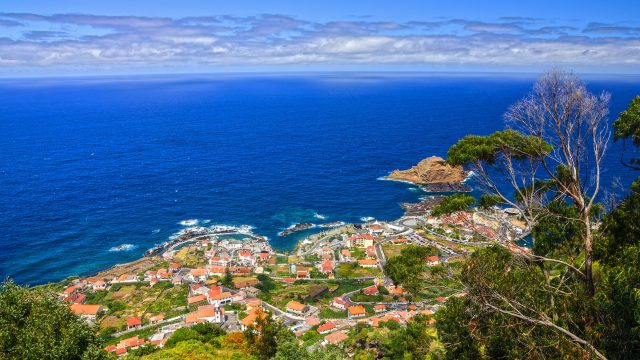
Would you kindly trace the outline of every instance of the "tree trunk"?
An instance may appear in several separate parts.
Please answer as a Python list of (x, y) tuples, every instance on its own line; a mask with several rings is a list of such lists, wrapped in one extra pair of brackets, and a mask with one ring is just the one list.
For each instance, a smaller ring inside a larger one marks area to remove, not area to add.
[(585, 237), (584, 241), (585, 249), (585, 282), (587, 295), (591, 297), (595, 294), (595, 290), (594, 286), (592, 270), (592, 255), (593, 235), (591, 229), (590, 216), (589, 211), (586, 211), (584, 216), (585, 230)]

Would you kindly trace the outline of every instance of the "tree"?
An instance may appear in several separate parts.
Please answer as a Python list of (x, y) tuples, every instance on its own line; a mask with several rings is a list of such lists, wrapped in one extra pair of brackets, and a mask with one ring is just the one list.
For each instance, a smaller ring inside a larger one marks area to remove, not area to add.
[(448, 358), (472, 358), (482, 350), (488, 358), (531, 359), (596, 357), (604, 360), (604, 355), (593, 345), (599, 335), (594, 332), (589, 298), (583, 293), (583, 298), (577, 298), (575, 288), (581, 286), (581, 279), (558, 277), (549, 282), (541, 268), (524, 257), (516, 256), (501, 246), (495, 245), (474, 252), (466, 263), (461, 274), (461, 281), (468, 288), (464, 298), (449, 298), (442, 312), (436, 313), (438, 333), (445, 346)]
[[(447, 161), (452, 164), (470, 166), (477, 174), (486, 196), (481, 205), (487, 207), (502, 204), (517, 208), (533, 236), (533, 253), (513, 254), (497, 246), (479, 250), (470, 257), (460, 279), (468, 292), (465, 301), (452, 300), (454, 309), (443, 312), (442, 337), (452, 345), (470, 338), (476, 343), (470, 348), (453, 345), (453, 352), (483, 350), (489, 357), (512, 358), (561, 358), (581, 356), (605, 357), (596, 346), (602, 333), (594, 325), (602, 320), (592, 306), (596, 292), (593, 273), (594, 224), (602, 212), (602, 206), (595, 202), (600, 192), (600, 171), (610, 135), (606, 120), (609, 96), (605, 94), (597, 96), (588, 92), (584, 84), (573, 75), (555, 71), (544, 75), (536, 84), (530, 94), (509, 108), (504, 117), (511, 128), (486, 136), (466, 136), (449, 149)], [(448, 316), (462, 315), (461, 321)]]
[[(582, 225), (582, 239), (584, 258), (583, 274), (587, 294), (593, 297), (594, 289), (592, 265), (593, 261), (593, 212), (600, 189), (601, 166), (610, 136), (607, 122), (609, 95), (605, 93), (598, 96), (589, 92), (584, 84), (575, 75), (554, 70), (541, 77), (527, 96), (510, 107), (504, 116), (511, 128), (485, 137), (477, 136), (465, 137), (449, 149), (447, 161), (454, 165), (467, 164), (473, 166), (490, 194), (500, 196), (503, 202), (518, 208), (531, 229), (545, 213), (545, 204), (554, 199), (568, 199), (577, 210), (578, 220)], [(501, 174), (515, 192), (515, 196), (510, 196), (498, 186), (494, 177)]]
[(418, 315), (408, 322), (406, 328), (399, 328), (391, 333), (390, 340), (386, 345), (386, 357), (393, 359), (404, 359), (408, 358), (417, 359), (424, 359), (430, 352), (430, 348), (432, 340), (427, 331), (428, 327), (427, 322), (427, 318), (423, 315)]
[(438, 254), (438, 249), (431, 247), (425, 247), (412, 245), (402, 249), (400, 255), (389, 259), (384, 267), (384, 273), (397, 285), (401, 285), (410, 293), (415, 296), (421, 291), (424, 286), (424, 280), (422, 275), (427, 271), (428, 267), (426, 263), (427, 256)]
[(232, 275), (229, 267), (227, 267), (225, 271), (225, 273), (224, 277), (222, 281), (222, 284), (228, 287), (232, 287), (233, 285), (233, 277)]
[(433, 208), (430, 214), (434, 216), (439, 216), (459, 211), (463, 211), (468, 209), (470, 207), (475, 203), (475, 198), (469, 195), (460, 193), (458, 194), (454, 194), (443, 198), (442, 202)]
[[(278, 319), (274, 319), (270, 313), (262, 312), (257, 314), (256, 320), (256, 324), (247, 328), (244, 332), (245, 337), (253, 355), (257, 358), (263, 360), (269, 359), (276, 355), (280, 345), (295, 341), (295, 335)], [(295, 349), (287, 349), (290, 350), (295, 351)]]
[(110, 355), (98, 347), (98, 343), (93, 330), (83, 321), (71, 312), (67, 306), (60, 302), (50, 290), (44, 287), (40, 287), (31, 289), (19, 286), (7, 279), (0, 287), (0, 359), (71, 359), (109, 359)]
[[(613, 124), (615, 130), (614, 137), (616, 140), (621, 139), (625, 140), (630, 138), (635, 145), (640, 146), (640, 96), (636, 96), (630, 103), (626, 110), (620, 113), (619, 117)], [(632, 159), (630, 163), (626, 163), (621, 156), (622, 163), (627, 166), (635, 169), (640, 170), (640, 159)]]

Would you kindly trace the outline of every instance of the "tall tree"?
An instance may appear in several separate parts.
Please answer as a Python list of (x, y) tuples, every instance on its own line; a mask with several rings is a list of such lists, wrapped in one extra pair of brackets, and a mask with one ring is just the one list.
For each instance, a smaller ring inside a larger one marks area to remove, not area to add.
[[(552, 71), (542, 76), (528, 95), (510, 107), (504, 116), (511, 129), (488, 136), (467, 136), (449, 149), (447, 161), (453, 164), (466, 164), (472, 166), (491, 195), (498, 195), (503, 202), (518, 208), (532, 229), (545, 214), (545, 205), (550, 201), (567, 198), (577, 210), (577, 219), (582, 225), (582, 242), (585, 261), (583, 271), (586, 291), (591, 297), (595, 292), (592, 272), (593, 254), (593, 222), (595, 202), (600, 191), (600, 179), (602, 164), (610, 136), (607, 120), (609, 95), (605, 93), (594, 95), (587, 90), (585, 84), (572, 74), (558, 71)], [(515, 193), (511, 195), (498, 185), (495, 178), (498, 174), (508, 181)]]

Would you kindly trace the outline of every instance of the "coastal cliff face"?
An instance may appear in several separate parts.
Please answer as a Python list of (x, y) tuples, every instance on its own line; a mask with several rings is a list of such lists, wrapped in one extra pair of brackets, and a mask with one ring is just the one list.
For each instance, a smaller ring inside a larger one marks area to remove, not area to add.
[(461, 166), (452, 166), (447, 164), (443, 158), (435, 156), (431, 156), (421, 161), (416, 165), (407, 170), (394, 170), (387, 178), (395, 180), (399, 180), (408, 181), (417, 184), (423, 185), (445, 183), (459, 183), (466, 179), (467, 174)]

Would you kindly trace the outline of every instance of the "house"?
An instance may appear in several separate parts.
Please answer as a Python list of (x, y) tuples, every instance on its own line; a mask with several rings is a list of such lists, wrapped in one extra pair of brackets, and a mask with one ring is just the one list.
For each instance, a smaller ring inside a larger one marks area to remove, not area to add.
[(238, 253), (238, 258), (239, 262), (250, 265), (254, 265), (255, 263), (255, 259), (249, 250), (240, 250)]
[(344, 248), (341, 250), (340, 257), (341, 261), (346, 262), (350, 262), (352, 261), (351, 254), (349, 250), (349, 249)]
[(70, 310), (75, 314), (79, 316), (83, 319), (87, 321), (95, 321), (98, 315), (104, 311), (104, 308), (100, 305), (76, 304), (70, 305)]
[(375, 259), (376, 257), (376, 252), (374, 247), (372, 246), (368, 246), (366, 249), (366, 256), (371, 259)]
[(258, 259), (260, 263), (267, 263), (269, 260), (271, 255), (270, 254), (268, 251), (261, 251), (258, 255)]
[(118, 278), (113, 280), (112, 283), (132, 283), (140, 281), (136, 275), (127, 274), (123, 274), (118, 277)]
[(58, 294), (60, 298), (66, 299), (67, 298), (71, 295), (78, 292), (80, 288), (80, 286), (76, 284), (77, 285), (72, 285), (66, 288), (62, 292)]
[(320, 334), (326, 334), (337, 329), (336, 324), (330, 321), (326, 323), (322, 325), (321, 325), (317, 328), (317, 332)]
[(157, 271), (153, 271), (149, 270), (150, 271), (146, 271), (144, 275), (144, 281), (150, 282), (153, 279), (157, 279)]
[(376, 304), (374, 307), (374, 311), (377, 313), (383, 312), (386, 311), (386, 306), (383, 304)]
[(313, 316), (305, 319), (305, 325), (312, 327), (318, 325), (320, 325), (320, 319), (317, 317)]
[(358, 260), (358, 265), (364, 268), (374, 268), (378, 266), (378, 261), (374, 259), (361, 259), (363, 260)]
[(299, 279), (310, 279), (310, 273), (306, 268), (302, 267), (298, 267), (296, 273), (296, 278)]
[(333, 274), (333, 262), (331, 261), (325, 261), (320, 264), (320, 271), (325, 274)]
[(199, 304), (204, 302), (207, 300), (205, 296), (200, 294), (193, 296), (187, 298), (188, 305), (190, 306)]
[(248, 327), (252, 327), (256, 325), (258, 319), (262, 319), (266, 317), (267, 317), (267, 315), (261, 307), (255, 307), (248, 311), (248, 315), (244, 319), (240, 320), (241, 330), (243, 331), (247, 329)]
[(361, 305), (355, 305), (357, 306), (352, 306), (348, 307), (348, 316), (350, 319), (355, 318), (360, 318), (366, 316), (366, 312), (365, 308)]
[(192, 325), (198, 323), (202, 323), (206, 322), (213, 323), (222, 323), (225, 321), (224, 314), (224, 309), (213, 305), (204, 305), (198, 307), (197, 311), (192, 312), (187, 314), (184, 322), (188, 325)]
[(335, 308), (341, 310), (346, 310), (347, 306), (348, 308), (348, 304), (346, 301), (339, 297), (334, 297), (333, 300), (330, 305)]
[(164, 321), (164, 315), (163, 313), (159, 313), (159, 314), (152, 316), (149, 319), (149, 323), (152, 324), (156, 324), (159, 322), (160, 322)]
[(198, 269), (191, 269), (189, 273), (190, 274), (187, 274), (185, 278), (189, 281), (194, 282), (206, 281), (207, 279), (207, 273), (206, 269), (200, 268), (196, 268)]
[(244, 288), (245, 293), (246, 291), (247, 296), (253, 297), (257, 297), (261, 292), (261, 290), (252, 286)]
[(342, 331), (338, 331), (325, 336), (325, 337), (322, 343), (324, 345), (330, 344), (335, 346), (336, 345), (347, 339), (348, 339), (348, 335), (344, 332)]
[(214, 306), (219, 307), (232, 302), (232, 296), (230, 292), (224, 292), (219, 294), (215, 294), (209, 297), (209, 304), (213, 305)]
[(98, 280), (94, 282), (92, 286), (93, 290), (93, 291), (106, 290), (106, 283), (102, 280)]
[(332, 249), (329, 247), (326, 246), (321, 249), (321, 255), (324, 255), (333, 256), (333, 249)]
[(149, 281), (150, 287), (152, 287), (157, 284), (159, 280), (156, 278), (154, 278)]
[(86, 299), (86, 295), (78, 292), (75, 292), (70, 295), (64, 299), (65, 302), (73, 304), (82, 304), (84, 303)]
[(367, 287), (361, 290), (364, 295), (378, 295), (379, 293), (378, 287), (374, 285), (372, 286)]
[(174, 273), (180, 270), (181, 266), (179, 263), (171, 263), (169, 266), (169, 271), (173, 273)]
[(431, 266), (435, 266), (440, 264), (440, 260), (438, 256), (428, 256), (426, 260), (427, 261), (427, 265)]
[(350, 248), (354, 247), (361, 248), (366, 248), (373, 245), (374, 240), (373, 236), (372, 236), (368, 234), (359, 234), (351, 236), (347, 239), (346, 246)]
[(394, 239), (390, 242), (394, 245), (404, 245), (408, 243), (408, 240), (405, 238), (396, 238), (398, 239)]
[(197, 283), (199, 284), (194, 284), (190, 285), (190, 291), (191, 295), (207, 295), (207, 294), (210, 290), (210, 288), (204, 285)]
[(213, 257), (209, 259), (209, 265), (214, 266), (215, 266), (226, 268), (228, 265), (229, 267), (230, 260), (228, 257)]
[(297, 301), (290, 301), (286, 306), (286, 311), (298, 315), (302, 315), (308, 311), (308, 306)]
[(222, 287), (220, 286), (211, 286), (209, 291), (207, 294), (207, 298), (210, 298), (216, 295), (218, 295), (222, 293)]
[(140, 317), (131, 317), (127, 319), (127, 330), (137, 329), (141, 327), (142, 326), (142, 322)]
[(226, 273), (226, 267), (220, 266), (210, 266), (208, 269), (209, 272), (211, 276), (221, 277), (225, 275)]
[(251, 274), (252, 270), (252, 268), (250, 267), (231, 267), (230, 270), (233, 275), (247, 275)]

